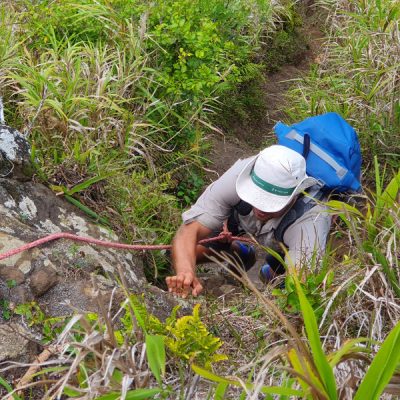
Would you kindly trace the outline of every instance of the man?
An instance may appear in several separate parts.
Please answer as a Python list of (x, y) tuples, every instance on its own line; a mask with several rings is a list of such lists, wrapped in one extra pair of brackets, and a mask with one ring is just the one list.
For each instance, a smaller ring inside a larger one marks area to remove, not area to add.
[[(213, 236), (221, 230), (225, 220), (237, 231), (243, 231), (255, 237), (262, 245), (276, 248), (276, 232), (284, 216), (295, 206), (297, 201), (312, 201), (312, 206), (286, 229), (281, 240), (288, 249), (287, 262), (291, 262), (298, 266), (311, 258), (315, 254), (322, 254), (325, 248), (326, 240), (330, 227), (331, 219), (324, 206), (320, 202), (316, 202), (310, 196), (302, 196), (305, 190), (310, 189), (317, 184), (317, 180), (306, 175), (306, 160), (295, 151), (280, 145), (274, 145), (263, 150), (256, 156), (238, 161), (224, 174), (207, 188), (194, 205), (182, 215), (184, 221), (173, 239), (172, 260), (176, 275), (165, 278), (169, 291), (184, 298), (191, 294), (196, 297), (204, 289), (196, 275), (196, 264), (207, 260), (207, 255), (212, 253), (211, 248), (223, 249), (229, 247), (230, 252), (237, 254), (247, 270), (255, 262), (254, 249), (238, 241), (228, 244), (222, 244), (214, 246), (204, 246), (196, 244), (202, 239)], [(279, 267), (272, 269), (266, 268), (261, 272), (267, 282), (277, 273)], [(246, 213), (240, 210), (242, 204), (250, 206)]]

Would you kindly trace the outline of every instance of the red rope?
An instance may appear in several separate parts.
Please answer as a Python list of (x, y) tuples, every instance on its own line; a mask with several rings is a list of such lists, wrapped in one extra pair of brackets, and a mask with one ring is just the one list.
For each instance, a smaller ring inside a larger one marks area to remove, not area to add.
[[(0, 261), (22, 252), (60, 238), (89, 243), (105, 247), (122, 249), (135, 251), (146, 250), (157, 250), (170, 249), (172, 245), (140, 245), (142, 244), (133, 245), (100, 240), (87, 237), (83, 237), (68, 233), (61, 232), (49, 235), (40, 239), (10, 250), (4, 253), (0, 254)], [(251, 239), (232, 236), (230, 232), (228, 232), (225, 230), (219, 235), (215, 237), (201, 240), (199, 244), (222, 240), (239, 240), (245, 242), (255, 242)]]

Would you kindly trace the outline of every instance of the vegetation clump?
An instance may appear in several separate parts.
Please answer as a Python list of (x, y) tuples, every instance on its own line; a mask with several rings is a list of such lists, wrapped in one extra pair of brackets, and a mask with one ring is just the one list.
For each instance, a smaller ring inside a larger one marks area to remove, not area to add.
[[(365, 161), (364, 173), (368, 184), (360, 209), (350, 201), (331, 200), (328, 205), (337, 218), (332, 243), (324, 259), (298, 271), (288, 264), (284, 286), (266, 287), (260, 292), (244, 277), (238, 277), (249, 291), (207, 308), (202, 322), (198, 304), (191, 315), (178, 318), (175, 309), (164, 323), (148, 312), (139, 298), (125, 291), (125, 300), (114, 316), (102, 305), (100, 313), (76, 315), (66, 322), (50, 318), (34, 303), (15, 306), (1, 299), (0, 306), (5, 320), (18, 317), (42, 336), (45, 356), (36, 368), (14, 385), (0, 377), (0, 384), (14, 399), (29, 398), (30, 387), (37, 387), (50, 398), (113, 399), (178, 398), (253, 399), (257, 398), (354, 399), (389, 399), (399, 395), (400, 359), (400, 292), (399, 239), (400, 231), (398, 133), (400, 126), (398, 64), (400, 7), (396, 0), (319, 1), (317, 6), (325, 8), (327, 33), (326, 48), (308, 74), (290, 92), (287, 116), (294, 121), (326, 111), (336, 111), (353, 124), (359, 133)], [(219, 130), (213, 125), (224, 95), (237, 92), (261, 71), (267, 61), (255, 54), (271, 42), (270, 55), (291, 44), (290, 29), (274, 34), (282, 25), (300, 25), (290, 1), (169, 0), (150, 3), (143, 0), (4, 0), (0, 7), (0, 84), (7, 124), (19, 129), (30, 139), (38, 177), (94, 218), (131, 240), (140, 238), (148, 242), (168, 242), (177, 224), (181, 206), (191, 204), (203, 186), (202, 174), (192, 167), (204, 165), (204, 132)], [(0, 371), (8, 371), (11, 365), (7, 364)]]

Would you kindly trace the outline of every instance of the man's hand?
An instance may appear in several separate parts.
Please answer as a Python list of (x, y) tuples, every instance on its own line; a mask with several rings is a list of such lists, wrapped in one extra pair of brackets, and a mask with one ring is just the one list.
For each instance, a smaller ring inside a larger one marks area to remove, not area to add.
[(189, 271), (187, 272), (181, 272), (174, 276), (167, 277), (166, 280), (169, 292), (170, 292), (180, 297), (185, 298), (190, 294), (196, 296), (202, 292), (203, 288), (200, 282), (193, 272)]

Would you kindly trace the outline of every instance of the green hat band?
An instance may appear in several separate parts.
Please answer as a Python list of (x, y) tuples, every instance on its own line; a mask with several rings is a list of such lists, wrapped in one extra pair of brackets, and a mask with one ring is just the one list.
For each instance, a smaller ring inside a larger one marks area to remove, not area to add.
[(250, 174), (251, 178), (255, 185), (259, 187), (265, 191), (276, 195), (285, 196), (289, 196), (293, 193), (296, 188), (297, 187), (289, 188), (283, 188), (269, 183), (265, 181), (255, 174), (254, 169), (253, 169)]

